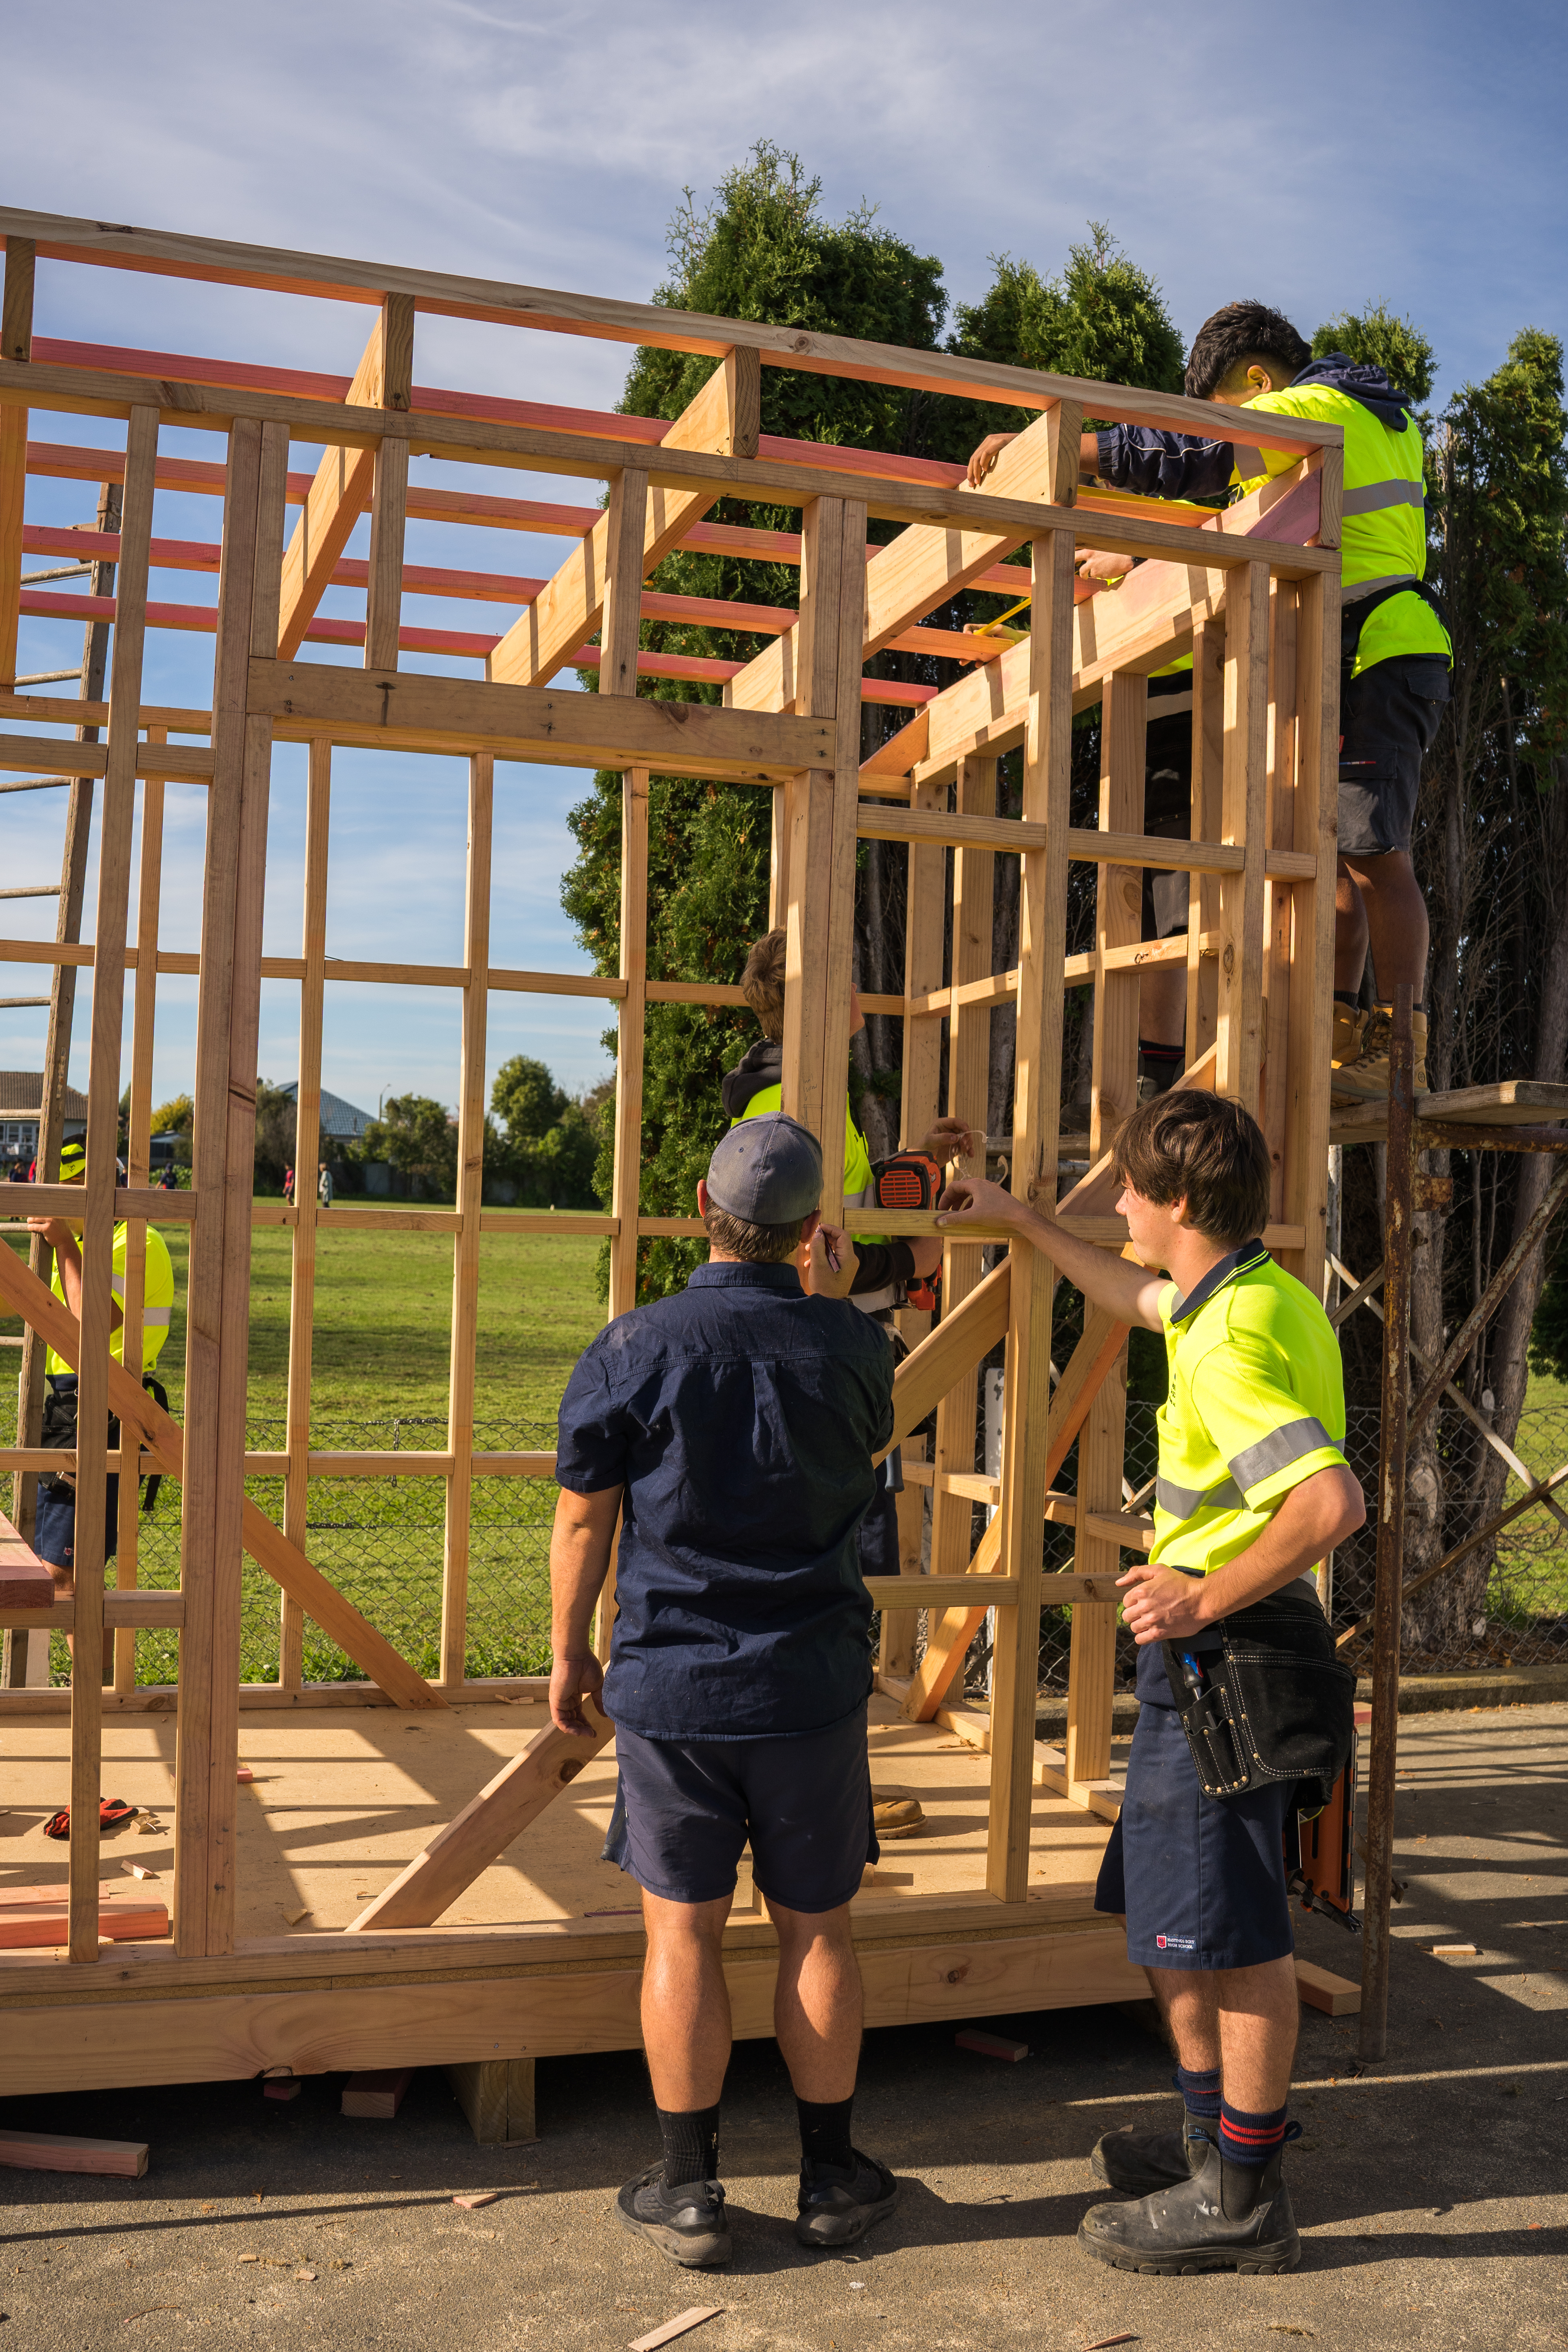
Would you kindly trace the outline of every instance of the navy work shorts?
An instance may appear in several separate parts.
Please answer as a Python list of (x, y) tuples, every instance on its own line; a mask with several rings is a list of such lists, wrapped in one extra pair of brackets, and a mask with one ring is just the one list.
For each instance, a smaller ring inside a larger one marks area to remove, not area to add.
[(714, 1901), (734, 1892), (739, 1859), (750, 1842), (755, 1885), (765, 1896), (790, 1910), (819, 1914), (847, 1904), (860, 1886), (864, 1866), (878, 1860), (868, 1754), (865, 1706), (837, 1725), (808, 1734), (739, 1740), (661, 1741), (616, 1729), (620, 1792), (604, 1858), (615, 1862), (647, 1891), (668, 1901), (695, 1904)]
[[(77, 1501), (75, 1489), (58, 1486), (40, 1478), (37, 1495), (33, 1547), (38, 1558), (52, 1565), (73, 1570), (76, 1538)], [(105, 1561), (114, 1557), (118, 1540), (118, 1475), (110, 1473), (106, 1481), (106, 1533), (104, 1551)]]
[(1217, 1801), (1204, 1795), (1175, 1707), (1142, 1704), (1129, 1761), (1122, 1809), (1105, 1851), (1096, 1892), (1095, 1909), (1126, 1915), (1128, 1958), (1153, 1969), (1217, 1970), (1260, 1965), (1289, 1954), (1294, 1948), (1281, 1837), (1294, 1782), (1277, 1783), (1235, 1799)]
[(1449, 665), (1438, 656), (1396, 656), (1374, 665), (1352, 680), (1342, 678), (1338, 809), (1338, 850), (1347, 859), (1409, 851), (1423, 760), (1435, 740), (1443, 708), (1450, 694)]

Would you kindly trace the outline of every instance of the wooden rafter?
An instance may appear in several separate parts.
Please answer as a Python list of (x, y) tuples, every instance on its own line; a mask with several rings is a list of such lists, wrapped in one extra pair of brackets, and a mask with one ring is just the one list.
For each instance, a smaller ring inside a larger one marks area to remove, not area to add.
[[(374, 448), (357, 449), (338, 446), (325, 450), (283, 560), (278, 650), (283, 659), (296, 654), (357, 521), (373, 501), (377, 456)], [(387, 296), (345, 397), (349, 406), (406, 411), (410, 404), (415, 309), (410, 296)]]

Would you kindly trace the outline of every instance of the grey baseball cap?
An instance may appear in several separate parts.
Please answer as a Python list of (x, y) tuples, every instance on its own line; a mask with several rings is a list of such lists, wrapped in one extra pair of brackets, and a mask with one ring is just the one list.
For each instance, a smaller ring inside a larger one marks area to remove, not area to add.
[(708, 1195), (714, 1207), (753, 1224), (793, 1223), (818, 1207), (822, 1193), (823, 1168), (821, 1149), (816, 1138), (796, 1120), (779, 1112), (742, 1120), (726, 1133), (713, 1151), (707, 1173)]

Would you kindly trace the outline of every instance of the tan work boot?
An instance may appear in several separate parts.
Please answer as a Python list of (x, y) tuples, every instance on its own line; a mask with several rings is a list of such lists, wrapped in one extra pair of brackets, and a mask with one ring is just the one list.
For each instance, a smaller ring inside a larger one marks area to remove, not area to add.
[(1333, 1003), (1333, 1022), (1331, 1049), (1331, 1065), (1337, 1070), (1354, 1062), (1360, 1057), (1370, 1015), (1366, 1011), (1347, 1004), (1336, 997)]
[[(1331, 1084), (1331, 1102), (1336, 1105), (1386, 1101), (1389, 1093), (1392, 1032), (1392, 1009), (1380, 1004), (1371, 1017), (1354, 1016), (1366, 1023), (1360, 1054), (1354, 1061), (1336, 1066)], [(1417, 1010), (1413, 1013), (1413, 1089), (1417, 1096), (1426, 1091), (1426, 1067), (1427, 1035), (1426, 1014)], [(1336, 1007), (1336, 1042), (1339, 1012), (1349, 1008)]]
[(924, 1824), (925, 1817), (920, 1801), (904, 1790), (874, 1790), (873, 1796), (875, 1830), (879, 1840), (898, 1839), (914, 1834)]

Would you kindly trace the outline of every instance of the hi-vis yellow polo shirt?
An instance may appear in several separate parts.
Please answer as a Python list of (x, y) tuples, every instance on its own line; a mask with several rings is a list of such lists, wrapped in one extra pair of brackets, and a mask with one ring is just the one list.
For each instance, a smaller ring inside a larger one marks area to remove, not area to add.
[(1205, 1574), (1224, 1566), (1259, 1537), (1289, 1491), (1325, 1467), (1344, 1465), (1345, 1406), (1340, 1346), (1321, 1306), (1303, 1284), (1277, 1265), (1262, 1244), (1255, 1240), (1219, 1261), (1185, 1299), (1170, 1284), (1159, 1301), (1169, 1369), (1168, 1394), (1158, 1413), (1158, 1475), (1152, 1561)]

